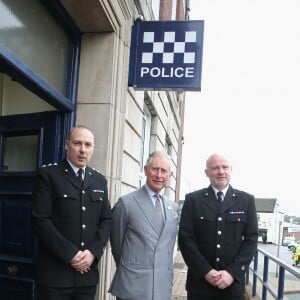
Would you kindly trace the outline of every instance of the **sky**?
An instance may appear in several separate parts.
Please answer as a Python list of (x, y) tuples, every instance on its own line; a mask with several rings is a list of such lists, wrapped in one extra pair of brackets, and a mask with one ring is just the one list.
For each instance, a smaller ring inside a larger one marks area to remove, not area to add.
[(204, 172), (207, 157), (213, 153), (220, 153), (230, 160), (232, 167), (231, 185), (235, 188), (248, 192), (259, 198), (276, 198), (281, 212), (300, 217), (300, 193), (296, 192), (300, 184), (300, 20), (299, 16), (300, 0), (190, 0), (190, 20), (204, 20), (204, 32), (201, 92), (186, 92), (186, 98), (181, 183), (181, 200), (189, 192), (208, 186), (209, 182)]

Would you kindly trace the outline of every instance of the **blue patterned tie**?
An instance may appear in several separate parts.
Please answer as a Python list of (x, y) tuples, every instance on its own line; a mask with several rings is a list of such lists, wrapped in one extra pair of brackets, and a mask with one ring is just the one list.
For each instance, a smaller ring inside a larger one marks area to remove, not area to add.
[(155, 200), (156, 198), (155, 205), (156, 211), (158, 216), (161, 223), (162, 226), (164, 222), (163, 219), (163, 214), (161, 205), (159, 197), (159, 195), (155, 194)]

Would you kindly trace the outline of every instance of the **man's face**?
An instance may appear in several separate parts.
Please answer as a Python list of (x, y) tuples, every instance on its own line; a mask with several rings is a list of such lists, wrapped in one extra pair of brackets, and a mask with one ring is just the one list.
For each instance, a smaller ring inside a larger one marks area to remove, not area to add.
[(205, 172), (211, 183), (214, 187), (220, 190), (221, 190), (228, 186), (229, 185), (231, 173), (232, 169), (228, 161), (224, 158), (218, 155), (213, 155), (208, 159)]
[(89, 161), (93, 153), (94, 149), (94, 137), (93, 135), (88, 129), (84, 128), (75, 128), (72, 133), (69, 139), (65, 143), (65, 149), (67, 154), (67, 158), (77, 167), (82, 168), (80, 167), (85, 167)]
[(172, 174), (171, 170), (170, 172), (170, 167), (169, 162), (166, 158), (157, 156), (152, 158), (151, 164), (149, 166), (145, 166), (144, 171), (147, 178), (147, 183), (151, 190), (157, 193), (158, 193), (167, 185)]

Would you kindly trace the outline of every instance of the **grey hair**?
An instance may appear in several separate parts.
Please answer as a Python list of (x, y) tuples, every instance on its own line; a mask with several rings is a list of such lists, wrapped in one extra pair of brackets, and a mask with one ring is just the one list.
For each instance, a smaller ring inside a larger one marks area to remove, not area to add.
[(151, 153), (148, 158), (146, 162), (145, 167), (149, 167), (151, 165), (153, 158), (158, 157), (162, 157), (166, 159), (169, 163), (169, 168), (171, 172), (171, 168), (172, 162), (171, 158), (166, 152), (162, 151), (155, 151)]

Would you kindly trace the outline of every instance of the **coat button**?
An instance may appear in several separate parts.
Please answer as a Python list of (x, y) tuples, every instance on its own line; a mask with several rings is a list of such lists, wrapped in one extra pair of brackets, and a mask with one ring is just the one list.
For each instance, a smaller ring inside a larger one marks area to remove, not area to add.
[(84, 206), (82, 206), (82, 211), (86, 211), (86, 207)]
[(81, 242), (81, 243), (82, 248), (85, 244), (84, 242)]
[(67, 194), (64, 194), (63, 197), (66, 198), (68, 197)]
[(82, 224), (82, 229), (85, 229), (86, 227), (86, 225), (84, 224)]
[(219, 262), (220, 260), (220, 258), (218, 256), (216, 259), (216, 262)]
[(86, 191), (82, 190), (82, 194), (85, 194), (85, 192)]
[(218, 244), (216, 245), (217, 249), (220, 249), (222, 247), (220, 246), (222, 245)]
[(218, 221), (221, 222), (222, 221), (222, 217), (218, 217)]
[(221, 233), (223, 232), (219, 231), (217, 233), (219, 236), (223, 234)]

